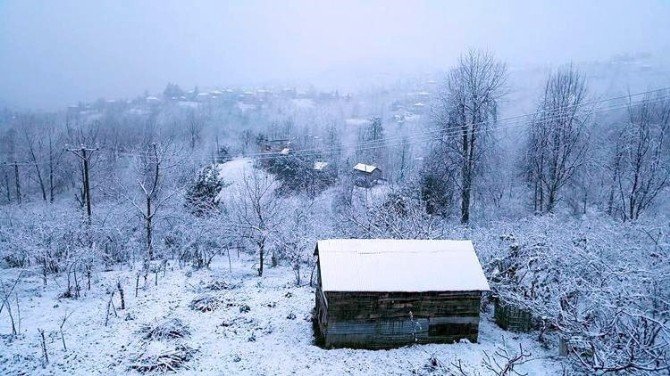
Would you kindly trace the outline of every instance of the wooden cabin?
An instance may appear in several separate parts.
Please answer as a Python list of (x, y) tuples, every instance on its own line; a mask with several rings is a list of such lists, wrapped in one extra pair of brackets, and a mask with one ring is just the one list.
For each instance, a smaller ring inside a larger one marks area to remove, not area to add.
[(340, 239), (318, 241), (314, 253), (317, 257), (318, 284), (315, 297), (316, 303), (314, 319), (315, 335), (325, 348), (341, 347), (368, 348), (372, 349), (389, 348), (416, 343), (450, 343), (465, 339), (477, 343), (482, 291), (490, 290), (471, 241), (450, 240)]
[(357, 163), (353, 168), (354, 176), (354, 184), (360, 187), (369, 188), (375, 185), (381, 177), (381, 170), (377, 167), (373, 165), (369, 165), (361, 163)]

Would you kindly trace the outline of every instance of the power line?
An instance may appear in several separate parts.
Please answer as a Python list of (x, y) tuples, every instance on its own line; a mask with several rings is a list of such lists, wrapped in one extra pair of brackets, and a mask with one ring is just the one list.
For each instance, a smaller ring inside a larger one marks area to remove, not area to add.
[[(579, 106), (589, 107), (591, 105), (636, 97), (659, 92), (664, 92), (670, 90), (670, 87), (661, 88), (637, 93), (624, 96), (611, 97), (606, 99), (596, 100), (579, 104), (551, 108), (549, 111), (560, 111), (570, 109)], [(411, 139), (416, 136), (420, 136), (428, 134), (433, 134), (443, 132), (442, 128), (433, 130), (410, 133), (409, 137), (405, 136), (398, 136), (390, 137), (369, 141), (366, 142), (370, 143), (380, 143), (392, 140), (407, 138)], [(499, 124), (508, 123), (513, 120), (521, 121), (525, 118), (535, 116), (537, 112), (535, 112), (516, 115), (502, 119), (498, 122)], [(254, 154), (248, 154), (247, 157), (264, 156), (268, 155), (270, 153), (258, 153)], [(470, 124), (471, 126), (486, 125), (490, 122), (484, 121)], [(300, 151), (318, 151), (323, 149), (314, 148), (312, 149), (304, 149)], [(552, 117), (556, 118), (562, 116), (562, 114), (557, 114)], [(651, 100), (656, 101), (657, 97)], [(666, 94), (664, 98), (669, 97)], [(456, 134), (460, 134), (459, 130)]]
[[(459, 135), (463, 132), (457, 129), (457, 130), (445, 132), (441, 129), (435, 129), (429, 131), (419, 132), (409, 136), (403, 136), (386, 138), (367, 142), (370, 144), (383, 143), (391, 140), (414, 139), (426, 135), (435, 134), (439, 134), (442, 136)], [(529, 113), (506, 118), (498, 122), (497, 128), (503, 128), (502, 125), (507, 124), (516, 124), (516, 126), (507, 126), (507, 128), (511, 128), (522, 125), (526, 126), (526, 122), (522, 122), (522, 119), (529, 116), (533, 116), (537, 113)], [(258, 158), (274, 157), (278, 153), (259, 153), (255, 154), (248, 154), (247, 157)], [(300, 154), (305, 154), (302, 152), (322, 152), (329, 149), (316, 148), (311, 149), (304, 149), (297, 153), (293, 153), (293, 155)], [(609, 111), (628, 107), (628, 104), (621, 107), (607, 108), (598, 108), (597, 111)], [(561, 117), (564, 114), (557, 114), (549, 117), (544, 117), (545, 120)], [(668, 98), (668, 97), (657, 98), (650, 101), (656, 101)], [(481, 122), (470, 125), (480, 125), (487, 124), (487, 122)], [(636, 104), (641, 103), (639, 100)], [(385, 145), (379, 145), (382, 147)], [(484, 129), (483, 131), (488, 131)]]
[[(425, 131), (413, 132), (407, 135), (388, 137), (364, 142), (369, 146), (355, 149), (359, 151), (372, 150), (380, 148), (398, 146), (405, 140), (412, 140), (420, 143), (439, 140), (445, 137), (461, 135), (463, 130), (457, 129), (446, 131), (442, 129), (432, 129)], [(536, 111), (516, 115), (504, 118), (491, 125), (490, 129), (481, 129), (470, 132), (472, 134), (478, 134), (492, 130), (511, 129), (527, 125), (529, 121), (525, 119), (538, 115)], [(656, 89), (622, 96), (613, 97), (565, 106), (550, 108), (548, 112), (557, 112), (573, 108), (577, 106), (588, 107), (592, 105), (633, 98), (668, 91), (670, 87)], [(589, 109), (589, 113), (613, 111), (626, 108), (632, 105), (662, 101), (670, 98), (670, 93), (651, 99), (642, 99), (621, 105), (614, 105), (602, 107), (593, 107)], [(290, 153), (291, 156), (316, 156), (326, 153), (344, 150), (345, 146), (325, 148), (309, 148)], [(244, 157), (255, 159), (265, 159), (278, 157), (282, 155), (276, 152), (247, 153)], [(123, 151), (117, 151), (116, 155), (128, 157), (141, 157), (146, 158), (151, 156), (147, 154)], [(548, 116), (544, 116), (541, 120), (548, 121), (562, 117), (563, 113), (558, 113)], [(489, 125), (489, 122), (483, 121), (476, 123), (469, 124), (470, 126)], [(387, 144), (391, 141), (395, 141), (396, 143)]]
[[(375, 140), (369, 143), (373, 145), (355, 149), (358, 151), (372, 150), (387, 147), (400, 146), (404, 140), (414, 140), (419, 143), (430, 141), (437, 141), (450, 136), (457, 136), (462, 134), (462, 130), (458, 129), (446, 132), (441, 129), (438, 129), (419, 133), (408, 137), (397, 137)], [(472, 134), (477, 134), (487, 132), (496, 129), (513, 129), (523, 126), (527, 126), (527, 122), (520, 121), (524, 117), (535, 115), (535, 113), (530, 113), (507, 118), (488, 129), (481, 129), (470, 132)], [(624, 105), (619, 105), (601, 108), (592, 109), (591, 112), (605, 112), (628, 108), (628, 106), (643, 103), (652, 103), (669, 99), (670, 95), (648, 100), (641, 100)], [(322, 149), (320, 148), (305, 149), (289, 154), (292, 156), (316, 156), (330, 152), (343, 150), (344, 146)], [(260, 159), (275, 158), (282, 155), (278, 153), (258, 153), (254, 154), (248, 154), (244, 157), (255, 159)], [(544, 117), (543, 120), (549, 120), (558, 118), (564, 116), (562, 113), (548, 117)], [(399, 140), (399, 143), (386, 144), (390, 140)], [(510, 119), (515, 121), (507, 121)], [(487, 124), (483, 122), (481, 124)]]

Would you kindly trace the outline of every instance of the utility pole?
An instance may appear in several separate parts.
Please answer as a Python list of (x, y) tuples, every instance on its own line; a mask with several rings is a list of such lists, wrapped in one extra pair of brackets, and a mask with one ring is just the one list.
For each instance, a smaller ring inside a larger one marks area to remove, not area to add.
[(84, 186), (86, 197), (86, 201), (87, 215), (89, 219), (90, 224), (91, 212), (91, 200), (90, 191), (89, 168), (89, 162), (86, 149), (82, 147), (81, 151), (82, 155), (84, 170)]
[(87, 218), (89, 225), (91, 222), (92, 211), (91, 204), (90, 184), (89, 171), (89, 164), (90, 158), (94, 150), (95, 152), (99, 148), (88, 148), (82, 145), (79, 149), (67, 149), (82, 160), (83, 164), (83, 178), (82, 182), (83, 186), (83, 194), (86, 207)]

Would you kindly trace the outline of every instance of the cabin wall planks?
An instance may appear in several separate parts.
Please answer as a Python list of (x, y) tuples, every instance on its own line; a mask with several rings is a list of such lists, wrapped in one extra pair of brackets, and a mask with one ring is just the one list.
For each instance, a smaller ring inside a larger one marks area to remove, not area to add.
[(315, 330), (318, 330), (317, 336), (325, 347), (388, 348), (417, 343), (450, 343), (465, 339), (476, 343), (478, 336), (479, 312), (481, 296), (479, 291), (465, 292), (327, 292), (323, 294), (317, 288), (316, 303)]

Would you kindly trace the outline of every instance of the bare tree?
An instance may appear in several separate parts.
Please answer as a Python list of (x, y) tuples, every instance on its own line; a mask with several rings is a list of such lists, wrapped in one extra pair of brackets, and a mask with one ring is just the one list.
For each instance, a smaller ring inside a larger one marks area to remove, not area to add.
[(186, 122), (189, 139), (189, 145), (192, 151), (197, 145), (200, 141), (202, 136), (202, 131), (204, 127), (204, 121), (202, 117), (193, 111), (188, 111)]
[(75, 119), (71, 124), (71, 120), (67, 117), (66, 122), (66, 131), (68, 144), (73, 145), (79, 145), (79, 147), (69, 148), (67, 149), (81, 161), (79, 165), (82, 185), (79, 194), (74, 194), (82, 208), (86, 208), (87, 217), (90, 224), (92, 213), (92, 209), (90, 177), (90, 168), (92, 161), (92, 152), (98, 149), (95, 147), (91, 147), (87, 145), (97, 145), (98, 135), (100, 128), (100, 123), (96, 122), (89, 124), (82, 123), (79, 119)]
[(458, 66), (449, 73), (442, 89), (438, 94), (433, 113), (434, 120), (444, 133), (441, 141), (445, 143), (450, 162), (459, 167), (459, 175), (455, 177), (454, 182), (460, 189), (461, 211), (461, 223), (469, 223), (470, 217), (471, 195), (476, 174), (481, 168), (480, 163), (487, 147), (491, 146), (491, 126), (497, 119), (499, 101), (504, 94), (504, 87), (506, 79), (506, 66), (495, 59), (493, 55), (485, 52), (471, 51), (460, 57)]
[(15, 192), (16, 199), (19, 204), (21, 203), (21, 197), (19, 165), (17, 164), (18, 152), (18, 135), (16, 129), (11, 128), (5, 132), (0, 140), (0, 153), (4, 161), (2, 164), (3, 168), (3, 180), (7, 202), (12, 203), (12, 191)]
[(169, 144), (159, 146), (153, 142), (144, 153), (140, 155), (136, 168), (136, 172), (139, 176), (137, 183), (139, 187), (140, 195), (140, 202), (131, 197), (129, 200), (134, 207), (138, 210), (144, 222), (146, 247), (147, 251), (147, 260), (154, 260), (154, 248), (153, 235), (156, 215), (159, 211), (168, 201), (173, 196), (176, 191), (170, 194), (165, 194), (165, 169), (169, 167), (167, 159), (168, 159)]
[(37, 118), (33, 116), (24, 117), (22, 126), (24, 139), (26, 146), (28, 157), (34, 169), (43, 200), (53, 203), (59, 182), (58, 170), (61, 163), (64, 152), (55, 127), (51, 119), (45, 119), (41, 121)]
[(587, 141), (586, 126), (588, 115), (585, 102), (587, 93), (585, 81), (577, 70), (570, 66), (553, 73), (546, 82), (545, 89), (535, 116), (530, 125), (528, 142), (526, 148), (526, 167), (527, 177), (533, 189), (533, 207), (536, 212), (544, 213), (553, 211), (558, 200), (561, 188), (567, 184), (581, 165), (587, 149)]
[(618, 210), (623, 220), (636, 220), (642, 212), (650, 206), (659, 193), (670, 184), (670, 144), (668, 132), (670, 131), (670, 100), (648, 96), (639, 103), (629, 105), (628, 112), (628, 121), (623, 126), (619, 133), (613, 160), (613, 169), (614, 185), (609, 199), (613, 205), (615, 190), (619, 199)]
[[(37, 137), (31, 130), (31, 129), (36, 121), (36, 117), (29, 115), (22, 116), (21, 127), (23, 131), (24, 140), (26, 145), (29, 157), (31, 160), (35, 170), (36, 178), (40, 188), (42, 197), (44, 201), (47, 201), (47, 192), (43, 171), (41, 162), (37, 155), (38, 151), (36, 150), (39, 146), (41, 150), (41, 138)], [(35, 145), (37, 142), (38, 146)]]
[(383, 172), (387, 166), (387, 146), (385, 140), (384, 126), (383, 126), (381, 117), (374, 117), (370, 119), (370, 123), (365, 129), (361, 129), (359, 135), (357, 142), (356, 154), (357, 162), (360, 162), (381, 167)]
[(258, 275), (262, 276), (264, 268), (264, 258), (270, 235), (274, 231), (278, 218), (280, 203), (275, 194), (275, 190), (277, 185), (274, 179), (266, 173), (255, 170), (243, 176), (243, 184), (236, 200), (237, 208), (236, 213), (238, 229), (242, 231), (242, 236), (250, 240), (257, 248), (259, 259)]

